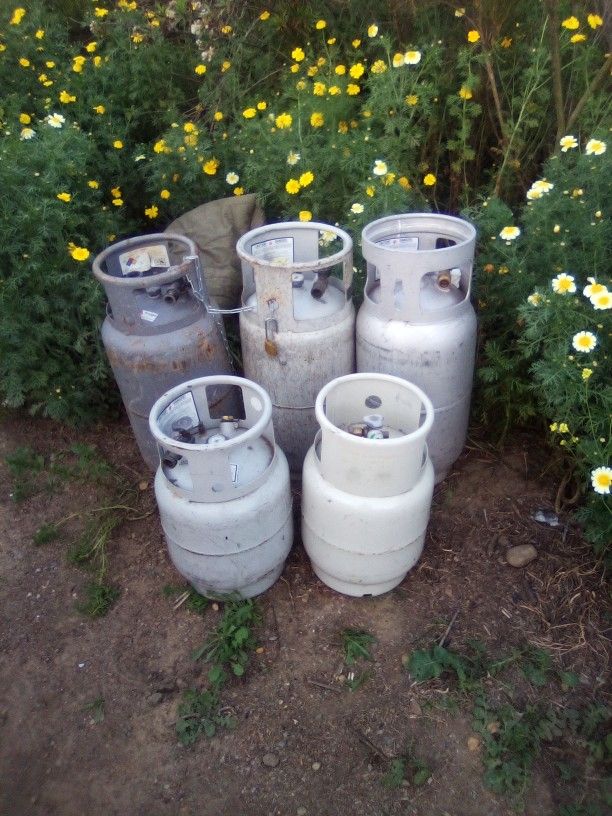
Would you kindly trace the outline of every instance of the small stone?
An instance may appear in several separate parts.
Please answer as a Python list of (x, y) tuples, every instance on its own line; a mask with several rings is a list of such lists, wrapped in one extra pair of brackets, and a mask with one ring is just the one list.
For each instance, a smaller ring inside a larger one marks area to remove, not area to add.
[(489, 733), (494, 734), (499, 733), (500, 729), (500, 724), (496, 721), (492, 721), (487, 724), (487, 729)]
[(279, 763), (279, 758), (276, 754), (272, 753), (266, 753), (262, 758), (262, 763), (267, 767), (271, 768), (276, 767)]
[(163, 694), (160, 692), (154, 692), (147, 696), (147, 702), (152, 705), (156, 705), (160, 703), (163, 698)]
[(538, 554), (536, 549), (532, 544), (516, 545), (507, 550), (506, 555), (506, 560), (508, 564), (516, 568), (524, 567), (536, 559)]
[(219, 611), (219, 606), (216, 602), (212, 604), (211, 607), (213, 611)]
[(474, 752), (479, 750), (481, 744), (480, 739), (476, 736), (470, 736), (467, 741), (467, 745), (470, 752)]
[(303, 807), (298, 807), (296, 812), (297, 816), (306, 816), (307, 812), (307, 810), (306, 808), (302, 806)]
[(321, 763), (319, 762), (313, 762), (311, 767), (313, 771), (319, 771), (321, 767)]
[(140, 491), (144, 491), (148, 489), (149, 485), (148, 481), (144, 480), (143, 480), (139, 482), (138, 487)]

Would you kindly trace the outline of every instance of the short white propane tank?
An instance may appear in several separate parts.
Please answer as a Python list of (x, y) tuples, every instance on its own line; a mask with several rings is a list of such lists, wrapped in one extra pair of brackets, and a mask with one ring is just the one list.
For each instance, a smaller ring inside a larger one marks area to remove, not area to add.
[(383, 594), (399, 584), (421, 555), (430, 512), (434, 481), (433, 467), (427, 454), (426, 437), (433, 423), (433, 405), (419, 388), (398, 377), (376, 374), (354, 374), (334, 380), (321, 390), (316, 401), (316, 415), (320, 430), (304, 461), (302, 495), (302, 539), (315, 572), (324, 583), (337, 591), (354, 596)]
[[(268, 589), (280, 575), (293, 538), (292, 503), (288, 465), (282, 450), (275, 444), (270, 398), (261, 387), (242, 378), (230, 376), (211, 376), (188, 381), (170, 390), (156, 401), (150, 412), (150, 429), (158, 444), (160, 463), (155, 479), (155, 493), (170, 557), (179, 572), (203, 595), (217, 598), (227, 596), (252, 597)], [(219, 416), (212, 408), (229, 386), (233, 392), (231, 401), (240, 408), (234, 416)]]
[(319, 223), (288, 222), (262, 227), (249, 232), (237, 242), (237, 251), (242, 261), (243, 279), (243, 308), (240, 314), (240, 327), (244, 372), (246, 377), (262, 385), (272, 397), (275, 430), (279, 444), (286, 453), (292, 473), (300, 473), (306, 451), (311, 444), (317, 429), (314, 413), (314, 401), (319, 390), (331, 379), (354, 371), (354, 337), (355, 311), (351, 300), (352, 268), (352, 241), (348, 234), (335, 227)]
[(470, 295), (476, 230), (468, 222), (451, 216), (431, 214), (406, 214), (383, 218), (368, 224), (362, 232), (362, 251), (367, 264), (367, 277), (363, 303), (358, 314), (356, 332), (357, 371), (387, 373), (402, 377), (419, 386), (432, 400), (435, 410), (435, 420), (428, 444), (437, 483), (444, 478), (463, 449), (467, 433), (476, 345), (476, 316), (470, 301)]

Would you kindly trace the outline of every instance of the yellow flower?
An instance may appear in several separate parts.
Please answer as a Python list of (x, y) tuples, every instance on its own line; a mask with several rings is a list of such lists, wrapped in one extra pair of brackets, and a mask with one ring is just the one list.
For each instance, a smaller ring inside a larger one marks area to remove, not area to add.
[(158, 215), (158, 206), (154, 205), (149, 206), (151, 207), (145, 208), (144, 213), (148, 218), (153, 219), (157, 217)]
[(307, 74), (310, 78), (311, 77), (315, 76), (318, 72), (318, 67), (314, 66), (308, 67)]
[(70, 202), (70, 201), (72, 197), (70, 193), (66, 192), (59, 192), (56, 197), (61, 201), (66, 202)]
[(388, 167), (386, 163), (380, 159), (376, 159), (373, 166), (372, 173), (377, 176), (382, 176), (386, 175), (388, 171)]
[(153, 148), (154, 152), (159, 153), (163, 153), (167, 151), (168, 149), (164, 139), (160, 139), (154, 144)]
[(31, 64), (29, 60), (30, 59), (24, 58), (23, 57), (19, 59), (19, 64), (23, 67), (29, 67)]
[(196, 65), (194, 69), (194, 72), (198, 75), (203, 75), (205, 74), (207, 70), (207, 66), (201, 63), (197, 65)]
[(286, 160), (288, 165), (293, 166), (299, 162), (301, 157), (300, 154), (292, 150), (290, 150)]
[(313, 88), (313, 95), (320, 96), (324, 96), (326, 91), (326, 87), (325, 83), (319, 81), (314, 83)]
[(99, 18), (103, 18), (104, 17), (109, 13), (107, 8), (95, 7), (94, 10), (94, 15)]
[(559, 425), (558, 429), (559, 433), (563, 434), (565, 433), (569, 433), (569, 428), (566, 422), (560, 422)]
[(9, 22), (10, 25), (19, 25), (26, 14), (26, 10), (22, 7), (14, 8), (11, 18)]
[(500, 231), (499, 235), (502, 240), (506, 241), (510, 241), (514, 240), (519, 237), (521, 232), (519, 227), (514, 226), (506, 226)]
[(593, 29), (595, 29), (603, 24), (603, 19), (599, 15), (595, 14), (588, 14), (587, 19), (588, 25)]
[(28, 127), (23, 127), (20, 133), (20, 140), (30, 140), (35, 136), (35, 132), (32, 128)]
[(398, 52), (393, 55), (392, 59), (392, 63), (393, 67), (398, 68), (404, 65), (404, 54)]
[(242, 114), (245, 119), (250, 119), (255, 117), (257, 112), (255, 108), (254, 107), (250, 107), (246, 109), (245, 109)]
[(102, 57), (98, 55), (95, 55), (93, 59), (93, 63), (95, 68), (99, 68), (101, 66), (102, 62)]
[(123, 146), (124, 146), (122, 141), (118, 139), (117, 139), (113, 141), (113, 147), (118, 150), (123, 148)]
[(371, 67), (371, 73), (376, 74), (381, 74), (387, 70), (387, 65), (383, 60), (379, 59), (374, 62)]
[(233, 194), (236, 196), (242, 196), (244, 193), (244, 188), (240, 186), (235, 188), (234, 187)]
[(581, 373), (582, 379), (586, 381), (587, 380), (591, 377), (593, 373), (592, 369), (588, 368), (583, 368)]
[(111, 188), (111, 193), (113, 197), (121, 197), (122, 193), (121, 194), (121, 189), (118, 187), (113, 187), (115, 188)]
[(45, 62), (45, 66), (49, 69), (50, 69), (54, 68), (56, 64), (55, 62), (51, 60), (48, 60)]
[(194, 123), (192, 122), (187, 122), (183, 125), (183, 129), (185, 133), (192, 133), (196, 132), (196, 127)]
[(97, 43), (96, 41), (92, 41), (85, 46), (85, 50), (90, 53), (94, 53), (96, 51), (97, 47)]
[(549, 427), (552, 432), (556, 432), (558, 430), (558, 426), (559, 427), (557, 422), (552, 422)]
[(603, 141), (596, 139), (590, 139), (587, 143), (585, 149), (586, 155), (599, 155), (603, 154), (606, 150), (606, 145)]
[(372, 24), (368, 27), (367, 31), (368, 37), (372, 38), (377, 36), (378, 32), (378, 27), (376, 24)]
[(315, 27), (317, 30), (321, 30), (325, 29), (327, 24), (325, 20), (320, 19), (316, 22)]
[(215, 111), (214, 115), (213, 116), (214, 121), (215, 121), (219, 122), (223, 120), (224, 116), (224, 114), (220, 111)]
[(578, 146), (578, 142), (576, 138), (572, 135), (566, 135), (561, 138), (559, 142), (562, 152), (566, 152), (570, 149), (576, 148)]
[(290, 194), (293, 195), (298, 193), (300, 188), (300, 184), (298, 180), (294, 179), (290, 179), (286, 182), (285, 187), (286, 191)]
[(314, 174), (310, 171), (306, 171), (300, 175), (299, 179), (299, 183), (300, 187), (306, 187), (310, 185), (314, 179)]
[(207, 161), (203, 164), (203, 173), (210, 175), (215, 175), (219, 166), (220, 162), (216, 158), (212, 158)]
[(391, 186), (394, 182), (396, 177), (396, 173), (389, 172), (384, 176), (383, 181), (384, 185), (387, 186)]
[(466, 86), (462, 86), (459, 91), (458, 94), (462, 100), (469, 100), (471, 99), (473, 95), (471, 90), (467, 87)]
[(409, 51), (405, 52), (404, 57), (404, 63), (408, 65), (416, 65), (421, 61), (422, 55), (420, 51), (416, 51), (412, 50), (414, 51)]
[(221, 66), (221, 72), (223, 73), (227, 71), (228, 71), (231, 66), (231, 62), (227, 60), (224, 60)]
[(142, 42), (143, 42), (144, 38), (143, 34), (139, 32), (135, 32), (131, 35), (131, 39), (134, 44), (138, 44)]
[(575, 44), (581, 42), (585, 41), (587, 38), (585, 34), (579, 33), (575, 33), (577, 34), (572, 35), (570, 39), (570, 42)]
[(567, 294), (565, 293), (573, 294), (576, 290), (576, 286), (574, 281), (574, 277), (565, 273), (561, 273), (554, 278), (553, 277), (551, 284), (554, 292), (558, 294)]
[(355, 79), (359, 78), (364, 74), (365, 68), (362, 63), (358, 62), (350, 67), (349, 72), (350, 76)]
[(24, 125), (27, 125), (31, 123), (31, 117), (29, 114), (25, 113), (21, 113), (19, 116), (19, 122)]
[(600, 494), (609, 494), (612, 486), (612, 468), (603, 466), (591, 471), (591, 481), (594, 491)]
[(612, 308), (612, 292), (605, 290), (604, 292), (600, 292), (592, 296), (590, 300), (595, 310), (607, 310)]
[(302, 62), (305, 58), (305, 54), (302, 48), (297, 47), (292, 50), (291, 55), (292, 59), (296, 62)]
[(354, 214), (360, 214), (364, 212), (364, 205), (358, 202), (356, 202), (351, 205), (350, 211)]
[(160, 192), (160, 198), (164, 200), (170, 199), (171, 195), (171, 194), (169, 190), (164, 188)]
[(578, 29), (580, 24), (578, 19), (574, 16), (570, 16), (562, 21), (561, 26), (569, 30), (574, 30)]
[(275, 122), (277, 129), (285, 129), (290, 127), (292, 123), (292, 116), (288, 113), (284, 112), (275, 117)]
[(365, 191), (367, 196), (372, 198), (375, 194), (375, 188), (371, 185), (366, 187)]
[(424, 176), (423, 181), (424, 185), (428, 186), (432, 186), (435, 185), (436, 181), (436, 177), (433, 173), (429, 173)]
[(230, 25), (224, 25), (221, 29), (221, 33), (227, 35), (231, 33), (232, 31), (232, 26)]
[(259, 16), (260, 21), (265, 21), (269, 19), (270, 17), (270, 12), (266, 10), (264, 10)]
[(76, 96), (69, 94), (66, 90), (62, 90), (59, 95), (59, 101), (65, 104), (72, 103), (76, 101)]
[(297, 73), (299, 70), (299, 64), (295, 63), (291, 65), (290, 70), (293, 73)]
[(412, 187), (408, 178), (404, 176), (401, 176), (398, 180), (398, 183), (404, 190), (408, 190)]
[(467, 36), (467, 40), (471, 43), (475, 43), (479, 41), (480, 39), (480, 33), (476, 30), (473, 29), (468, 32)]
[(349, 83), (346, 90), (347, 94), (351, 96), (358, 95), (360, 92), (360, 86), (357, 85), (352, 83)]
[(361, 40), (359, 39), (353, 39), (351, 43), (352, 47), (356, 49), (361, 45)]
[(267, 102), (263, 101), (259, 101), (256, 106), (259, 111), (263, 111), (267, 109)]
[(99, 182), (96, 180), (89, 180), (87, 183), (90, 188), (94, 189), (98, 189), (99, 187)]
[(338, 85), (333, 85), (328, 88), (328, 94), (333, 96), (336, 95), (340, 95), (341, 93), (341, 89)]
[(540, 293), (534, 292), (527, 297), (527, 300), (530, 305), (537, 306), (543, 301), (543, 297)]
[(306, 222), (311, 221), (312, 219), (312, 212), (308, 210), (301, 210), (298, 215), (299, 221)]
[(334, 37), (327, 39), (327, 44), (330, 45), (334, 45), (336, 42), (336, 38)]
[(74, 260), (80, 261), (84, 261), (88, 259), (90, 255), (89, 250), (83, 247), (77, 246), (71, 243), (68, 248), (71, 256)]
[(324, 123), (324, 117), (322, 113), (318, 112), (313, 112), (310, 118), (310, 123), (312, 127), (317, 128), (322, 127)]
[(410, 94), (405, 97), (405, 101), (407, 105), (412, 106), (414, 106), (418, 104), (419, 97), (414, 94)]
[(342, 134), (344, 134), (348, 133), (349, 128), (348, 124), (344, 121), (340, 121), (338, 127), (338, 132)]
[(506, 36), (502, 39), (500, 44), (502, 48), (508, 49), (512, 44), (512, 38)]
[(340, 65), (335, 66), (334, 70), (337, 75), (342, 75), (346, 74), (346, 66), (342, 64), (338, 64)]
[(124, 202), (122, 198), (120, 197), (116, 197), (114, 198), (113, 198), (111, 203), (115, 206), (118, 207), (122, 206)]

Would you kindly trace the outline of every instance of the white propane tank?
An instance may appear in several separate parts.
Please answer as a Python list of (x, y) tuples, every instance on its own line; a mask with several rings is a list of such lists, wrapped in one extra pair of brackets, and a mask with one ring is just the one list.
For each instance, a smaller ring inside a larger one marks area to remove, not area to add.
[(237, 251), (242, 261), (243, 281), (243, 307), (240, 314), (240, 332), (245, 376), (263, 386), (271, 396), (275, 431), (281, 447), (286, 453), (292, 473), (299, 474), (308, 448), (311, 444), (317, 429), (314, 413), (314, 404), (317, 393), (329, 380), (354, 371), (354, 335), (355, 313), (351, 299), (352, 267), (352, 239), (343, 231), (327, 224), (291, 222), (262, 227), (249, 232), (237, 242)]
[(428, 214), (407, 214), (382, 218), (367, 225), (362, 232), (362, 251), (368, 266), (363, 303), (358, 314), (356, 330), (357, 371), (387, 373), (402, 377), (420, 387), (431, 398), (435, 411), (435, 419), (428, 445), (437, 483), (443, 479), (463, 449), (467, 433), (476, 345), (476, 316), (470, 301), (470, 294), (476, 231), (468, 222), (451, 216)]
[[(242, 378), (231, 376), (210, 376), (189, 381), (170, 390), (154, 403), (150, 415), (150, 429), (158, 444), (160, 463), (155, 479), (155, 495), (170, 556), (176, 568), (200, 594), (210, 597), (239, 596), (245, 598), (262, 593), (272, 585), (280, 575), (293, 538), (292, 503), (288, 465), (282, 450), (275, 444), (270, 398), (261, 387)], [(241, 412), (234, 416), (213, 416), (212, 407), (229, 387), (233, 387), (233, 399)]]
[(419, 388), (398, 377), (375, 374), (354, 374), (336, 379), (322, 389), (316, 400), (316, 415), (320, 430), (304, 461), (302, 493), (302, 540), (315, 572), (322, 581), (335, 590), (353, 596), (376, 595), (389, 591), (400, 583), (421, 555), (429, 516), (434, 483), (434, 472), (427, 453), (426, 437), (433, 423), (433, 405)]

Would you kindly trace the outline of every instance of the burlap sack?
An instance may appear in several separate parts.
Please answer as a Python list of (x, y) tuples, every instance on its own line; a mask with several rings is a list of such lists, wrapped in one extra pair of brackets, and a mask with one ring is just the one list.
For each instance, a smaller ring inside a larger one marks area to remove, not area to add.
[(248, 231), (264, 224), (264, 213), (257, 203), (255, 194), (240, 196), (234, 196), (208, 202), (184, 214), (167, 226), (166, 231), (183, 235), (194, 241), (197, 246), (210, 298), (222, 308), (233, 308), (239, 305), (242, 283), (241, 265), (235, 249), (237, 240)]

